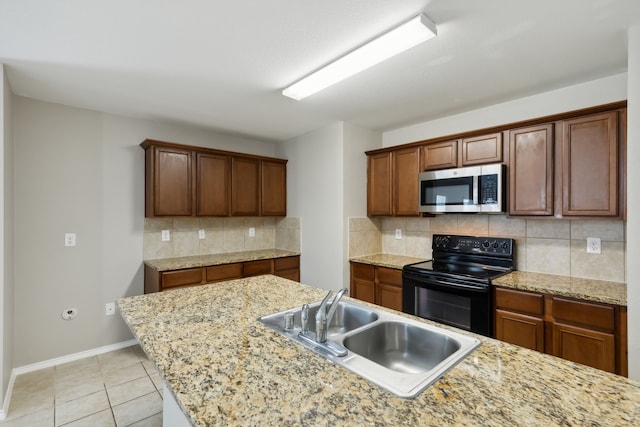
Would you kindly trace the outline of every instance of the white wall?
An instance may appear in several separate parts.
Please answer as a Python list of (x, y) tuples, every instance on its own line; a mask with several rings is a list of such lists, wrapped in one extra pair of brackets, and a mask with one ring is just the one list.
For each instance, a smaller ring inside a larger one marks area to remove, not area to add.
[(497, 126), (538, 117), (550, 115), (623, 100), (627, 100), (627, 72), (616, 75), (571, 86), (475, 110), (413, 125), (389, 131), (383, 133), (383, 146), (386, 147), (474, 130)]
[[(13, 98), (15, 193), (15, 314), (14, 346), (14, 367), (21, 366), (123, 341), (132, 337), (119, 316), (108, 317), (104, 316), (104, 304), (120, 297), (143, 293), (142, 252), (144, 216), (144, 151), (138, 145), (148, 138), (269, 156), (275, 155), (275, 144), (204, 131), (199, 129), (126, 118), (18, 97)], [(63, 235), (74, 231), (78, 236), (78, 247), (68, 248), (63, 247)], [(78, 317), (70, 322), (62, 320), (60, 314), (67, 307), (78, 307)]]
[(640, 324), (640, 264), (637, 257), (640, 253), (640, 242), (637, 237), (640, 236), (640, 193), (637, 185), (640, 181), (640, 169), (638, 165), (640, 158), (640, 26), (635, 26), (629, 30), (628, 37), (628, 114), (627, 175), (628, 188), (627, 197), (627, 235), (632, 237), (627, 239), (627, 287), (628, 313), (629, 377), (636, 380), (640, 380), (640, 329), (636, 326)]
[[(13, 367), (14, 287), (14, 265), (13, 246), (14, 242), (13, 187), (13, 153), (12, 120), (12, 93), (5, 73), (4, 66), (0, 63), (0, 232), (2, 244), (0, 248), (0, 404), (5, 401), (5, 396)], [(0, 407), (0, 414), (7, 409)]]
[(343, 281), (342, 267), (346, 254), (343, 250), (344, 227), (343, 208), (343, 193), (344, 189), (342, 173), (343, 157), (343, 124), (338, 122), (320, 129), (278, 144), (276, 156), (290, 159), (287, 168), (287, 212), (289, 216), (300, 217), (301, 257), (301, 282), (321, 288), (337, 290), (346, 285)]
[(343, 281), (345, 288), (350, 282), (350, 268), (348, 260), (349, 248), (349, 217), (365, 217), (367, 213), (367, 161), (365, 152), (381, 147), (381, 133), (362, 128), (349, 123), (344, 123), (343, 130), (343, 156), (344, 160), (343, 167), (344, 206), (343, 219), (343, 250), (345, 255), (342, 260), (343, 272)]

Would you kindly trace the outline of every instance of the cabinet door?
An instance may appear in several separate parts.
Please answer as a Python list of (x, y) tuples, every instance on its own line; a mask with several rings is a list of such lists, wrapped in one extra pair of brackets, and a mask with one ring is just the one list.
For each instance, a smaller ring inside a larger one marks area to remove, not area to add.
[(429, 144), (421, 148), (421, 171), (453, 168), (457, 167), (458, 157), (458, 141), (456, 140)]
[(494, 134), (462, 139), (461, 147), (461, 166), (468, 166), (482, 164), (502, 162), (503, 158), (502, 133), (496, 133)]
[(562, 180), (563, 202), (562, 215), (591, 216), (618, 216), (618, 154), (617, 111), (563, 121), (562, 162)]
[(354, 298), (373, 303), (375, 303), (375, 285), (374, 281), (375, 279), (374, 266), (358, 263), (351, 263), (351, 281), (350, 296)]
[(261, 215), (268, 216), (286, 216), (286, 163), (281, 162), (261, 161)]
[(367, 194), (367, 212), (368, 216), (375, 216), (392, 215), (392, 201), (391, 196), (392, 192), (391, 183), (392, 172), (391, 163), (391, 152), (379, 154), (368, 156), (368, 171)]
[(401, 270), (382, 267), (375, 267), (376, 275), (376, 298), (375, 303), (384, 307), (390, 308), (395, 310), (402, 311), (402, 272)]
[(246, 277), (256, 276), (266, 274), (273, 274), (273, 260), (268, 259), (266, 260), (260, 260), (244, 262), (243, 265), (243, 276)]
[[(193, 212), (192, 173), (192, 155), (190, 150), (160, 147), (154, 147), (147, 150), (148, 162), (153, 162), (153, 168), (147, 167), (147, 172), (152, 171), (152, 176), (147, 176), (147, 210), (153, 212), (147, 212), (147, 216), (191, 216)], [(148, 188), (151, 180), (153, 188)]]
[(232, 181), (231, 188), (231, 215), (238, 216), (259, 216), (259, 177), (260, 162), (258, 159), (239, 157), (232, 157), (232, 170), (231, 177)]
[(209, 283), (231, 280), (242, 278), (243, 272), (243, 267), (242, 263), (234, 263), (230, 264), (226, 264), (206, 267), (206, 282)]
[(394, 208), (392, 213), (396, 216), (416, 216), (419, 214), (418, 209), (418, 193), (419, 155), (419, 148), (411, 148), (392, 152), (393, 164), (393, 190), (392, 197)]
[(541, 352), (544, 352), (544, 322), (542, 318), (522, 314), (503, 310), (497, 308), (495, 317), (496, 339), (513, 344)]
[(615, 338), (613, 334), (606, 333), (580, 327), (567, 325), (560, 323), (553, 323), (553, 355), (568, 360), (579, 363), (610, 372), (615, 373)]
[(553, 124), (548, 124), (512, 130), (509, 134), (510, 152), (509, 175), (509, 215), (553, 215), (554, 211), (553, 201), (554, 197), (554, 188)]
[(300, 268), (299, 270), (300, 256), (293, 256), (289, 257), (278, 258), (274, 259), (274, 275), (296, 281), (300, 282)]
[(201, 284), (203, 281), (203, 268), (193, 268), (181, 270), (169, 271), (161, 273), (162, 291), (171, 288), (183, 286), (191, 286)]
[(229, 213), (229, 186), (230, 179), (229, 158), (225, 156), (202, 153), (196, 153), (196, 215), (201, 216), (227, 216)]

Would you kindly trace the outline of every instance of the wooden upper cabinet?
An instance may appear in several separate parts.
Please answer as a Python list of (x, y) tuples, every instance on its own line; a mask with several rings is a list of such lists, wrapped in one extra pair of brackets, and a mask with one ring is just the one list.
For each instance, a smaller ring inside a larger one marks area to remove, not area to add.
[(259, 216), (259, 208), (260, 160), (251, 158), (234, 157), (232, 160), (231, 184), (232, 188), (231, 207), (231, 216)]
[(554, 215), (554, 149), (553, 124), (540, 125), (512, 130), (509, 133), (509, 151), (510, 155), (509, 168), (509, 215)]
[[(368, 156), (368, 163), (367, 208), (368, 216), (387, 215), (392, 215), (392, 156), (390, 151), (385, 153), (377, 154)], [(417, 175), (414, 180), (417, 182)]]
[(229, 157), (204, 153), (196, 153), (196, 215), (201, 216), (228, 216), (230, 203), (229, 197), (230, 193), (230, 184), (229, 179), (230, 175), (229, 162)]
[(453, 140), (429, 144), (421, 147), (421, 165), (420, 170), (422, 171), (444, 169), (457, 167), (458, 161), (458, 140)]
[(192, 151), (165, 147), (152, 147), (146, 150), (145, 160), (146, 164), (145, 179), (146, 192), (145, 201), (145, 213), (147, 217), (162, 216), (191, 216), (193, 212), (192, 171)]
[(286, 162), (282, 161), (263, 161), (261, 163), (261, 215), (266, 216), (286, 216)]
[(393, 206), (393, 214), (397, 216), (416, 216), (419, 214), (418, 209), (418, 175), (420, 171), (420, 150), (418, 147), (395, 151), (392, 153), (393, 181), (393, 190), (392, 194)]
[(562, 121), (563, 123), (562, 146), (562, 186), (563, 190), (562, 207), (562, 214), (572, 216), (618, 216), (618, 130), (617, 111)]
[(286, 216), (286, 168), (287, 160), (177, 144), (168, 142), (146, 140), (140, 144), (145, 151), (145, 217), (174, 216), (258, 216), (262, 215), (275, 216)]
[(495, 133), (493, 134), (480, 136), (469, 138), (465, 138), (461, 140), (460, 166), (469, 166), (481, 164), (495, 163), (499, 163), (503, 161), (503, 154), (502, 133)]

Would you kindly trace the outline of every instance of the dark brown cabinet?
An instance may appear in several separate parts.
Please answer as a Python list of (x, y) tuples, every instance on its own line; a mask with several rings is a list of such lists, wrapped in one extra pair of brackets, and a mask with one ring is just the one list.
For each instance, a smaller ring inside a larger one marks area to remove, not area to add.
[(192, 171), (192, 158), (191, 151), (177, 148), (165, 147), (151, 147), (146, 151), (145, 158), (146, 164), (145, 177), (147, 188), (145, 199), (145, 210), (146, 216), (190, 216), (193, 212)]
[(273, 161), (261, 160), (261, 216), (286, 216), (286, 163)]
[(259, 200), (260, 170), (260, 161), (257, 159), (236, 157), (231, 160), (231, 187), (232, 191), (231, 202), (231, 216), (258, 216), (260, 212)]
[(562, 136), (562, 216), (618, 216), (618, 160), (619, 156), (618, 141), (618, 112), (609, 112), (562, 121)]
[(509, 215), (554, 215), (554, 148), (553, 127), (552, 123), (511, 130), (509, 134), (510, 155), (509, 164)]
[(500, 340), (549, 354), (606, 371), (627, 376), (627, 354), (626, 307), (567, 298), (554, 295), (534, 293), (496, 287), (494, 291), (495, 303), (495, 337)]
[(229, 199), (230, 191), (229, 178), (230, 174), (229, 163), (229, 157), (225, 156), (203, 153), (196, 153), (196, 216), (225, 216), (229, 215)]
[(368, 216), (392, 216), (392, 157), (391, 152), (384, 153), (368, 156), (368, 167), (367, 172), (368, 176), (367, 195), (367, 210)]
[(293, 256), (208, 266), (165, 271), (159, 271), (148, 265), (144, 264), (144, 294), (182, 288), (261, 275), (266, 274), (272, 274), (292, 280), (299, 281), (300, 273), (299, 267), (300, 263), (300, 255)]
[(366, 264), (351, 262), (351, 280), (350, 295), (354, 298), (373, 303), (388, 308), (400, 311), (402, 310), (402, 271), (400, 270)]
[(495, 288), (495, 337), (500, 340), (544, 353), (544, 304), (543, 295), (539, 294), (499, 288)]
[(625, 133), (618, 128), (619, 118), (624, 116), (624, 110), (587, 115), (509, 131), (510, 154), (509, 215), (572, 217), (616, 217), (624, 215), (624, 201), (621, 189), (625, 186), (623, 150)]
[(433, 143), (421, 147), (421, 171), (444, 169), (457, 167), (458, 161), (458, 140), (451, 140), (453, 141), (448, 141)]
[(145, 150), (145, 217), (209, 216), (286, 216), (286, 168), (287, 160), (248, 155), (198, 147), (193, 147), (158, 141), (146, 140), (141, 145)]
[(494, 133), (489, 135), (485, 135), (467, 138), (462, 139), (460, 143), (461, 146), (459, 166), (468, 166), (493, 163), (499, 163), (503, 161), (503, 154), (502, 133)]
[(420, 149), (416, 147), (368, 156), (368, 195), (367, 200), (368, 216), (418, 216), (418, 174), (420, 170)]

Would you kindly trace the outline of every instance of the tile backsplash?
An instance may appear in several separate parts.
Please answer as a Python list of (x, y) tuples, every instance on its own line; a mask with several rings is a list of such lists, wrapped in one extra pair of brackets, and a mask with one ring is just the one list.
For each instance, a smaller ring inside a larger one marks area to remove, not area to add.
[[(300, 219), (288, 217), (284, 218), (262, 217), (224, 218), (145, 218), (143, 246), (143, 259), (155, 259), (210, 254), (267, 249), (279, 249), (295, 251), (300, 251)], [(170, 230), (170, 241), (162, 241), (161, 236), (162, 230)], [(199, 230), (204, 230), (205, 235), (204, 239), (199, 239)], [(254, 228), (256, 236), (249, 236), (249, 228)]]
[[(505, 237), (516, 239), (516, 261), (518, 270), (621, 282), (626, 282), (626, 261), (625, 222), (620, 220), (594, 220), (526, 219), (508, 218), (504, 215), (463, 215), (450, 214), (427, 218), (400, 218), (396, 217), (374, 218), (349, 218), (349, 257), (382, 252), (386, 253), (426, 258), (431, 258), (431, 242), (433, 234), (454, 234)], [(601, 254), (591, 254), (586, 251), (586, 237), (596, 237), (601, 239)], [(401, 230), (402, 238), (397, 240), (395, 236), (397, 228)]]

